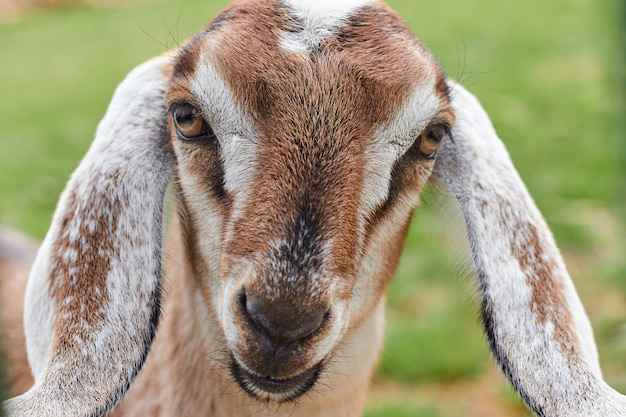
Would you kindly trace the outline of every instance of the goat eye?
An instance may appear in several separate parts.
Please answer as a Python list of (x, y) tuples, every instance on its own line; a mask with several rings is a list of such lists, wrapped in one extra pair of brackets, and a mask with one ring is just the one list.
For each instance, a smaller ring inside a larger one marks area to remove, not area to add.
[(189, 104), (181, 104), (176, 106), (172, 109), (172, 113), (176, 131), (179, 138), (183, 140), (197, 140), (214, 138), (215, 136), (211, 128), (196, 108)]
[(435, 158), (440, 143), (445, 137), (449, 136), (450, 132), (449, 128), (445, 125), (435, 125), (424, 130), (420, 136), (419, 141), (419, 151), (422, 158), (430, 160)]

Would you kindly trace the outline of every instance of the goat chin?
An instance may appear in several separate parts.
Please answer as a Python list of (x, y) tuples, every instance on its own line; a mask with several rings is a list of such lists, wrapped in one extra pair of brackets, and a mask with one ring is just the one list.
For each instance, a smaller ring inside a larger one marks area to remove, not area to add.
[[(9, 417), (48, 416), (264, 416), (360, 416), (382, 341), (385, 291), (397, 268), (411, 218), (425, 184), (431, 179), (447, 190), (463, 213), (477, 279), (486, 334), (496, 359), (526, 404), (540, 416), (626, 416), (626, 398), (603, 382), (591, 327), (552, 237), (479, 102), (461, 86), (448, 80), (432, 54), (413, 36), (397, 14), (376, 0), (235, 0), (203, 30), (177, 49), (136, 67), (117, 88), (91, 146), (62, 193), (50, 228), (35, 258), (26, 284), (25, 272), (32, 260), (12, 244), (0, 246), (2, 279), (2, 321), (12, 336), (7, 339), (14, 397), (3, 403)], [(164, 249), (162, 240), (164, 198), (169, 184), (177, 204)]]

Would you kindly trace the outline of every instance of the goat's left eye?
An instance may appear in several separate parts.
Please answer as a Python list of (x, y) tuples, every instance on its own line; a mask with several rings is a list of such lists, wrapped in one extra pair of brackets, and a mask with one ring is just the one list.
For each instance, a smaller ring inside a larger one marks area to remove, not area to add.
[(185, 140), (193, 140), (210, 139), (215, 137), (214, 133), (209, 125), (204, 119), (199, 111), (193, 106), (189, 104), (181, 104), (176, 106), (172, 109), (172, 113), (176, 131), (179, 138)]
[(419, 152), (421, 157), (425, 159), (434, 159), (436, 155), (439, 145), (444, 138), (450, 135), (450, 130), (448, 126), (444, 125), (434, 125), (424, 130), (420, 136), (419, 141)]

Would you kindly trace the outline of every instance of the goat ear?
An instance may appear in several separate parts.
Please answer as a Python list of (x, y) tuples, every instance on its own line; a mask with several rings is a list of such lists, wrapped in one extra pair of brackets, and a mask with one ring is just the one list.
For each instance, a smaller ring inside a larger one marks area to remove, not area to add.
[(608, 386), (602, 379), (592, 329), (550, 231), (523, 184), (484, 110), (476, 99), (459, 85), (451, 85), (452, 103), (457, 117), (451, 140), (441, 144), (434, 172), (434, 180), (447, 189), (457, 201), (464, 217), (478, 284), (484, 327), (492, 351), (504, 372), (529, 407), (540, 416), (595, 416), (614, 417), (626, 415), (626, 398)]
[(162, 210), (164, 194), (176, 163), (169, 141), (163, 97), (170, 73), (170, 57), (162, 56), (143, 64), (132, 71), (117, 89), (89, 151), (69, 181), (57, 207), (53, 222), (35, 262), (28, 284), (25, 306), (25, 324), (29, 359), (36, 382), (28, 392), (4, 403), (9, 416), (100, 416), (113, 407), (126, 391), (144, 362), (154, 336), (160, 309)]

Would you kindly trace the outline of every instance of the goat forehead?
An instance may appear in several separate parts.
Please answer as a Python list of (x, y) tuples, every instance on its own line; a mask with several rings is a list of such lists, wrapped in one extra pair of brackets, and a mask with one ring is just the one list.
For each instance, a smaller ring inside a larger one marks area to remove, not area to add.
[[(336, 3), (345, 7), (299, 1), (261, 0), (234, 2), (211, 22), (206, 31), (199, 34), (183, 48), (175, 66), (173, 88), (202, 107), (218, 136), (223, 133), (224, 145), (225, 185), (242, 201), (247, 200), (245, 211), (253, 206), (256, 215), (242, 217), (257, 218), (265, 201), (280, 202), (279, 207), (294, 208), (311, 199), (311, 195), (322, 196), (316, 207), (337, 206), (358, 209), (368, 150), (381, 142), (396, 141), (398, 132), (416, 135), (411, 121), (429, 118), (449, 105), (445, 77), (434, 59), (390, 8), (380, 2), (350, 0)], [(285, 39), (303, 33), (316, 32), (310, 44), (301, 50), (285, 48)], [(374, 194), (382, 196), (387, 191), (388, 173), (382, 173), (375, 185), (379, 188)], [(284, 195), (273, 195), (268, 199), (268, 189), (277, 194), (273, 178), (280, 178)], [(392, 166), (394, 156), (383, 150), (374, 154), (386, 157), (383, 165)], [(285, 218), (297, 218), (299, 213), (286, 213)], [(337, 185), (337, 177), (352, 187)], [(263, 201), (253, 201), (257, 193)]]
[[(416, 87), (425, 83), (438, 86), (446, 83), (431, 83), (433, 75), (440, 79), (444, 77), (432, 56), (423, 48), (397, 15), (386, 6), (375, 1), (351, 0), (334, 4), (328, 1), (312, 2), (297, 0), (267, 0), (257, 2), (239, 1), (232, 4), (214, 19), (206, 31), (197, 36), (183, 51), (177, 65), (178, 77), (182, 80), (193, 79), (195, 85), (205, 85), (210, 91), (212, 80), (203, 78), (204, 71), (199, 68), (204, 63), (210, 63), (231, 92), (238, 106), (257, 121), (276, 123), (278, 115), (330, 125), (328, 118), (342, 119), (348, 116), (380, 125), (390, 120)], [(433, 89), (433, 94), (447, 100), (445, 89)], [(302, 48), (294, 47), (300, 40)]]

